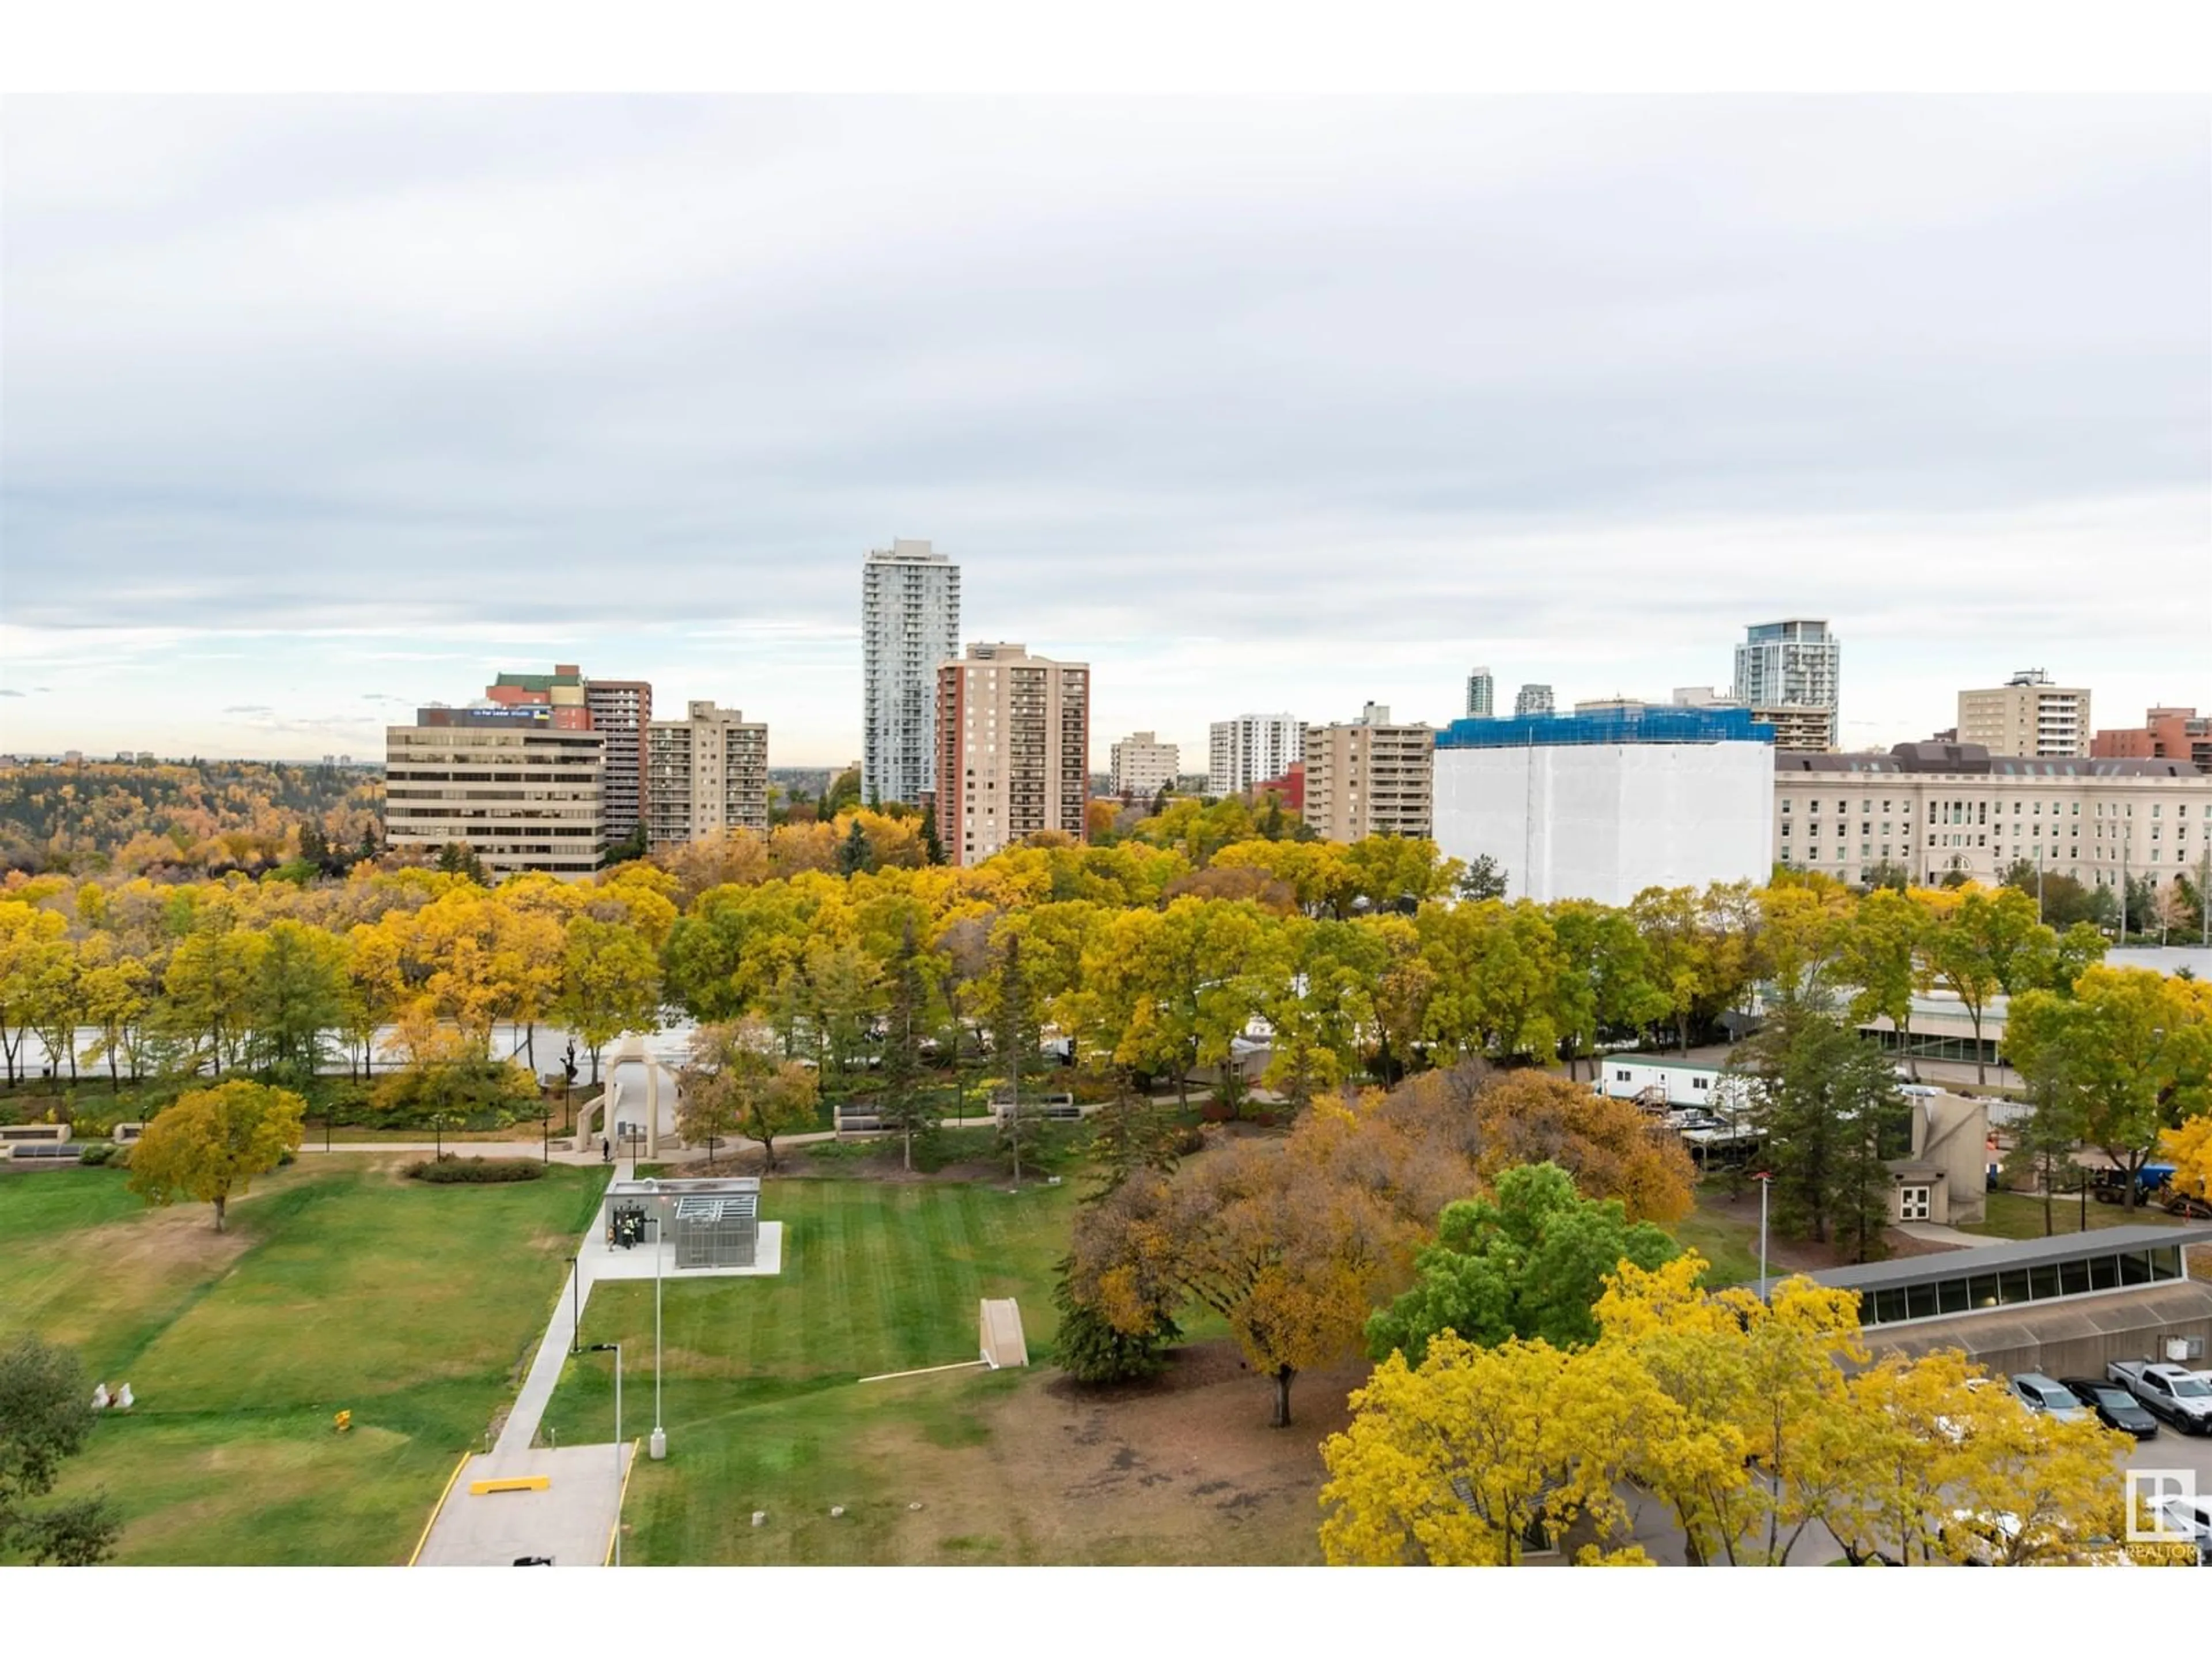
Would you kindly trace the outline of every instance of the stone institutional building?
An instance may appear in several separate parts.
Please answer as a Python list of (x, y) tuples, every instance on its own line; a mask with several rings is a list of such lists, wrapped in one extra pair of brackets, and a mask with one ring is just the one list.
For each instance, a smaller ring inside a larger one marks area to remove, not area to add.
[(924, 540), (895, 539), (891, 549), (870, 551), (863, 567), (864, 714), (861, 787), (863, 801), (918, 804), (934, 786), (938, 750), (937, 700), (939, 665), (959, 653), (960, 568)]
[(649, 725), (646, 823), (649, 845), (663, 846), (711, 837), (734, 828), (767, 831), (768, 729), (765, 724), (745, 722), (742, 711), (720, 708), (710, 701), (693, 701), (684, 720), (655, 720)]
[(589, 728), (579, 685), (574, 703), (485, 703), (465, 708), (430, 706), (419, 710), (416, 724), (386, 728), (386, 840), (397, 850), (430, 854), (457, 842), (470, 848), (494, 876), (540, 870), (566, 878), (581, 878), (597, 869), (605, 844), (601, 789), (603, 738)]
[(2124, 878), (2148, 879), (2163, 889), (2179, 873), (2199, 882), (2212, 864), (2212, 779), (2185, 760), (2106, 760), (1995, 757), (1979, 744), (1930, 743), (1899, 744), (1887, 755), (1776, 755), (1774, 856), (1792, 867), (1820, 870), (1855, 884), (1869, 881), (1881, 863), (1901, 865), (1916, 884), (1937, 884), (1951, 873), (1992, 884), (2018, 861), (2094, 886), (2118, 887)]
[(1265, 781), (1279, 777), (1302, 758), (1306, 725), (1290, 714), (1249, 714), (1210, 724), (1206, 793), (1219, 799), (1242, 793)]
[(1089, 788), (1090, 666), (1032, 656), (1021, 643), (970, 643), (965, 656), (939, 665), (935, 702), (939, 729), (934, 800), (939, 833), (949, 864), (969, 866), (1041, 830), (1054, 830), (1083, 839)]
[(1960, 691), (1957, 700), (1956, 742), (1979, 745), (1992, 754), (2033, 758), (2081, 757), (2091, 753), (2090, 693), (2087, 689), (2055, 687), (2043, 669), (2015, 672), (2002, 687)]
[(1115, 794), (1126, 797), (1156, 796), (1160, 789), (1172, 787), (1179, 772), (1179, 745), (1160, 743), (1152, 731), (1135, 732), (1112, 744), (1110, 754), (1109, 787)]
[(1323, 840), (1348, 842), (1377, 834), (1425, 837), (1431, 835), (1434, 730), (1425, 724), (1394, 724), (1389, 708), (1369, 702), (1358, 720), (1307, 728), (1304, 752), (1304, 820)]

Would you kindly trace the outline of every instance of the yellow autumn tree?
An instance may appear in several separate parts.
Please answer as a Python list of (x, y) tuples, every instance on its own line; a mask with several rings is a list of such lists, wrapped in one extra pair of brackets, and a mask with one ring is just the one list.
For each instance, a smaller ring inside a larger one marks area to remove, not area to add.
[(166, 1206), (181, 1197), (213, 1205), (216, 1231), (223, 1231), (228, 1200), (249, 1190), (252, 1178), (276, 1167), (286, 1152), (297, 1150), (302, 1141), (305, 1101), (289, 1091), (239, 1079), (185, 1093), (149, 1121), (131, 1152), (128, 1186), (153, 1206)]
[(1639, 1547), (1611, 1544), (1626, 1528), (1626, 1511), (1615, 1490), (1634, 1439), (1634, 1417), (1650, 1393), (1617, 1350), (1571, 1353), (1539, 1340), (1479, 1347), (1448, 1333), (1431, 1340), (1419, 1368), (1395, 1352), (1352, 1397), (1352, 1424), (1325, 1443), (1322, 1547), (1330, 1565), (1511, 1565), (1535, 1542), (1554, 1542), (1570, 1528), (1587, 1529), (1598, 1537), (1582, 1559), (1625, 1565), (1646, 1560)]

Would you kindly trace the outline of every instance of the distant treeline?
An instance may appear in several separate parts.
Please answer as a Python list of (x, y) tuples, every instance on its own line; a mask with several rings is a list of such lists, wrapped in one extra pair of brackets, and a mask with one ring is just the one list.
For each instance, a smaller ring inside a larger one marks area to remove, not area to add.
[(0, 867), (32, 872), (218, 873), (233, 869), (264, 872), (303, 854), (318, 860), (379, 839), (383, 784), (380, 776), (324, 765), (227, 760), (155, 763), (30, 762), (0, 769)]

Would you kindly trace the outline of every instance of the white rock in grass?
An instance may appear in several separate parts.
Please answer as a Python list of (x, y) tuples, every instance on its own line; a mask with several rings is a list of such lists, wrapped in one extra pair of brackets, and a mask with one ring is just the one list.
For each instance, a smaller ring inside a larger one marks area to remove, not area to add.
[(845, 1514), (845, 1509), (842, 1505), (831, 1506), (829, 1513), (831, 1518), (842, 1518)]
[(751, 1524), (755, 1528), (764, 1525), (767, 1519), (767, 1511), (755, 1510), (751, 1516)]

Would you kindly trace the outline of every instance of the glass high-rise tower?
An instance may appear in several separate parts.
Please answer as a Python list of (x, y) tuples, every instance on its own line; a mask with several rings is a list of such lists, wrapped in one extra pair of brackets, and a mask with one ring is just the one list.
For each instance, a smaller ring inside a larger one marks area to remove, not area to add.
[(890, 549), (869, 551), (863, 569), (864, 706), (862, 783), (863, 800), (917, 803), (923, 793), (935, 789), (938, 668), (958, 655), (960, 568), (923, 540), (895, 539)]

